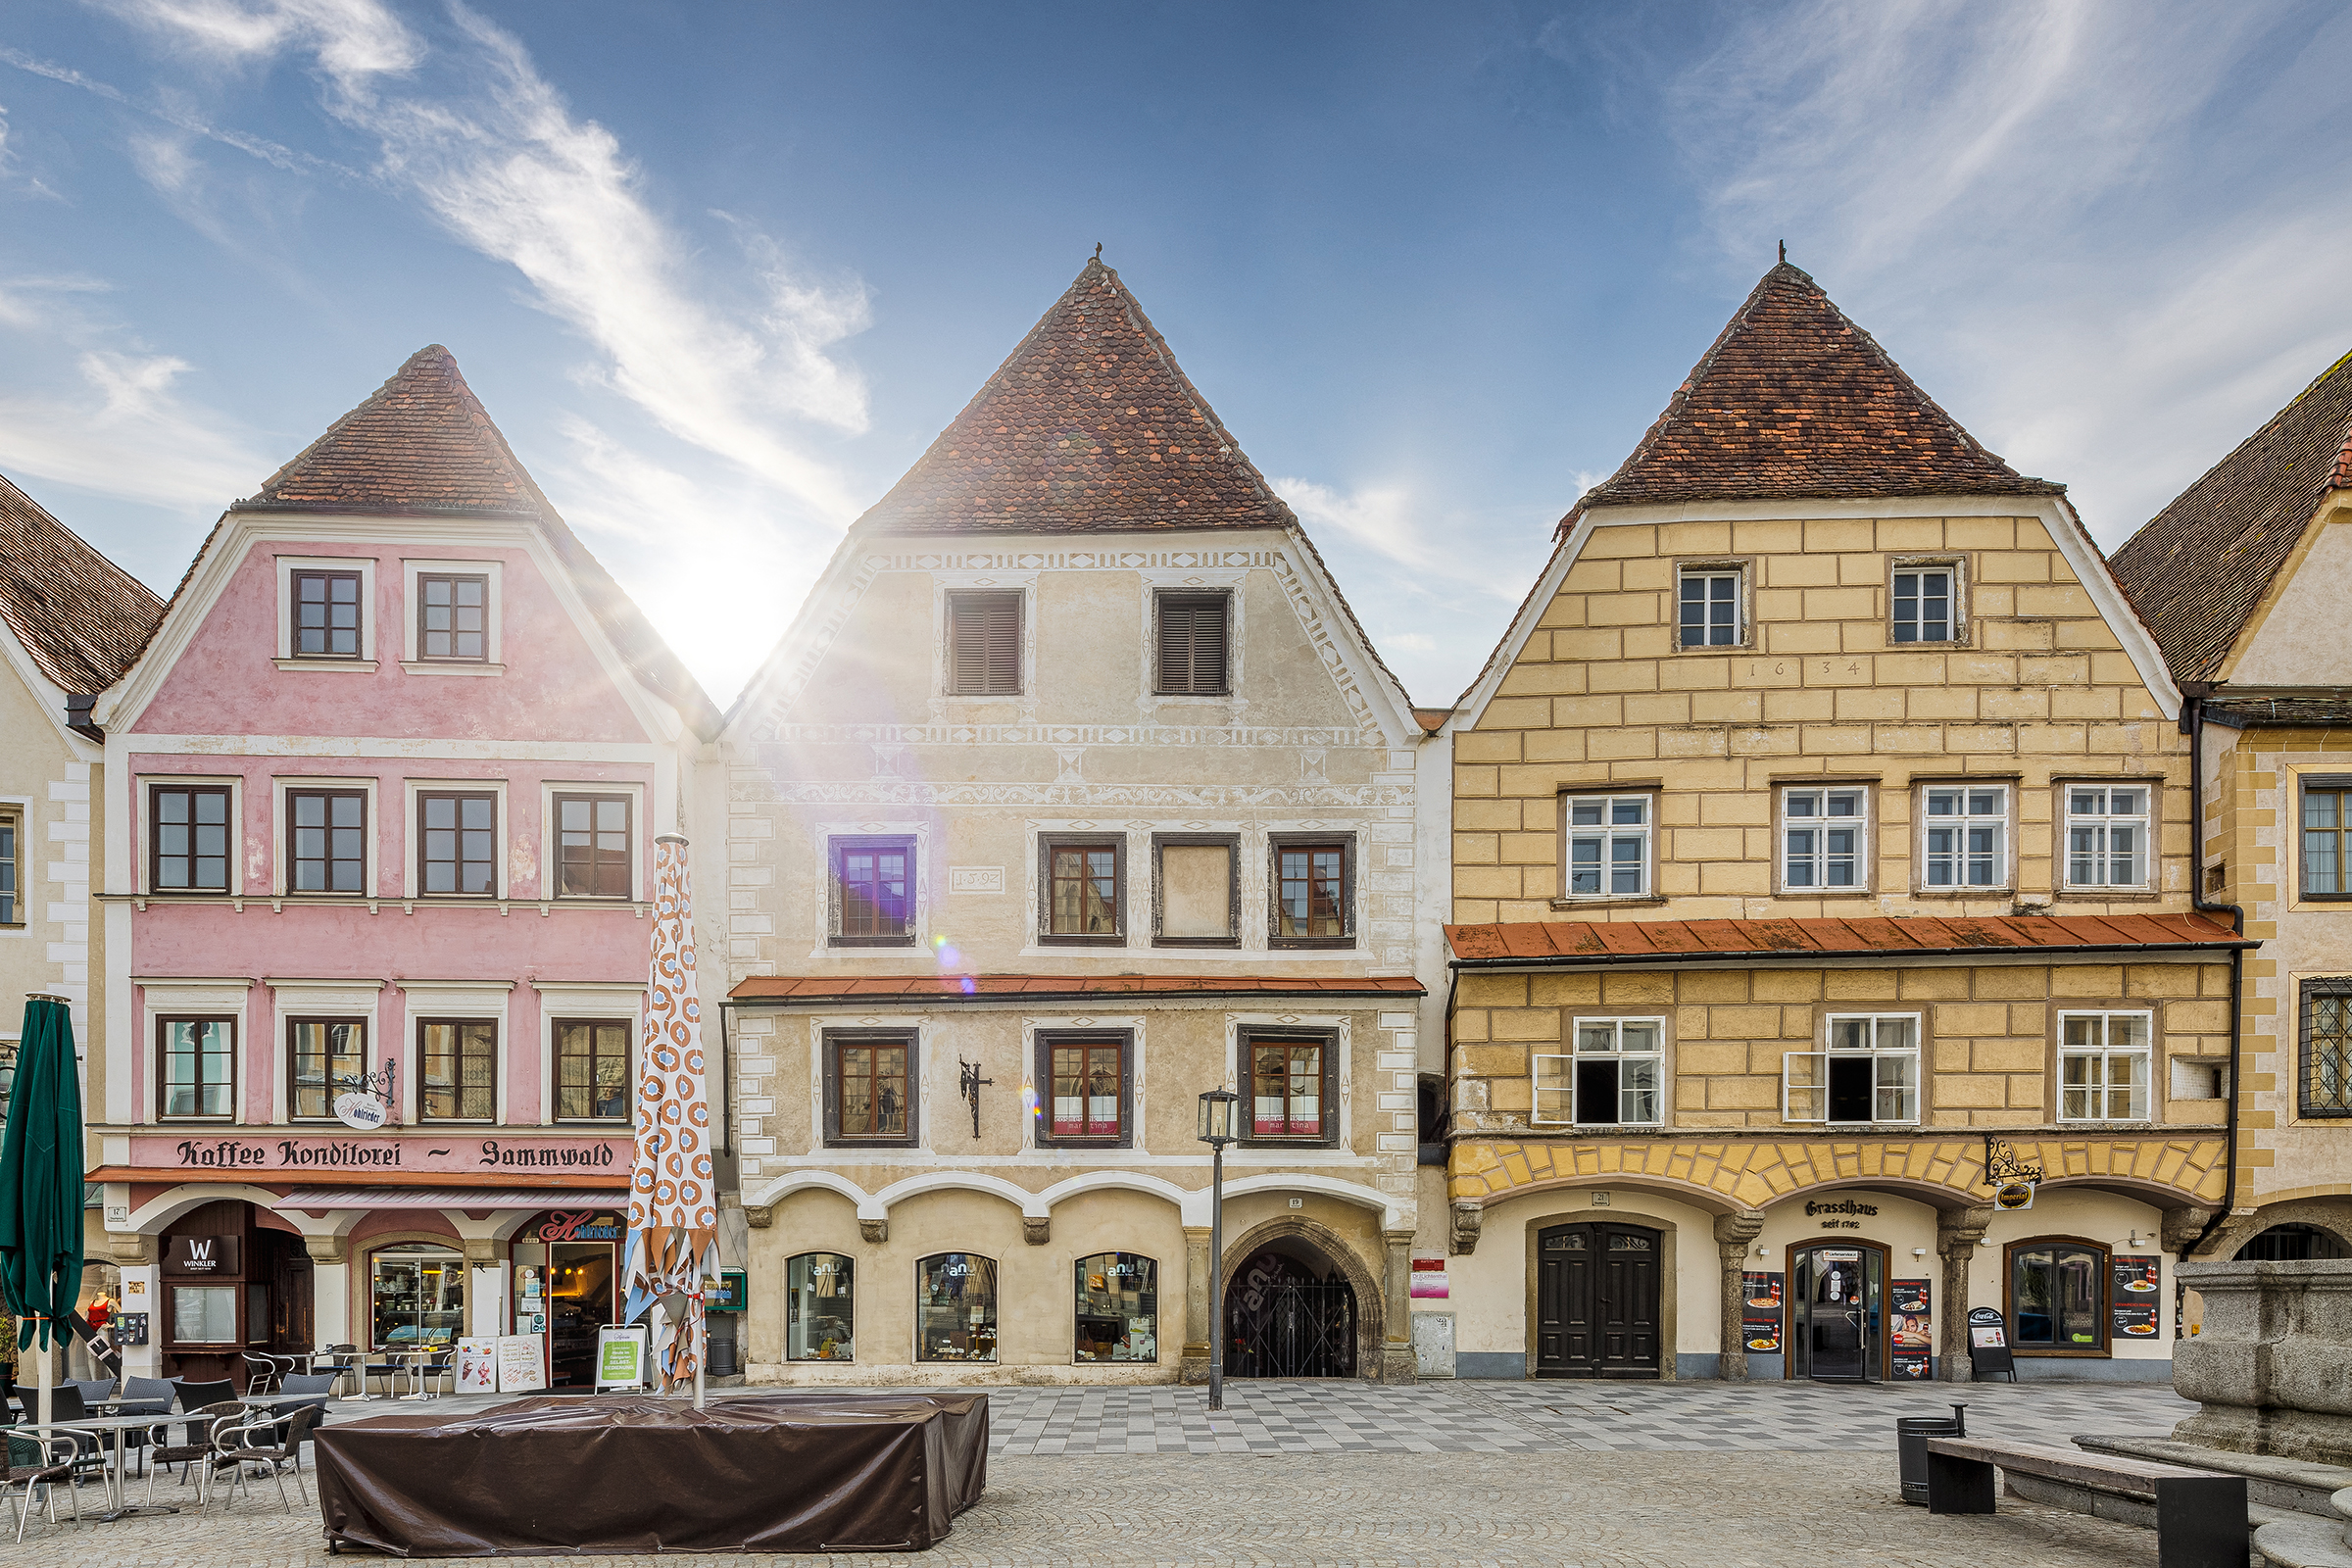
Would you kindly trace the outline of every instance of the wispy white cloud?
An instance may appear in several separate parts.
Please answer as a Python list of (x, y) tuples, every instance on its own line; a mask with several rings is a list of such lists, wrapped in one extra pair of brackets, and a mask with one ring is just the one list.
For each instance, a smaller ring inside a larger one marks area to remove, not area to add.
[(571, 325), (601, 351), (595, 378), (635, 404), (665, 432), (744, 468), (802, 510), (840, 522), (855, 512), (855, 500), (836, 468), (814, 453), (795, 425), (859, 432), (868, 417), (862, 379), (829, 351), (868, 322), (863, 285), (821, 286), (791, 266), (768, 237), (736, 224), (760, 298), (732, 313), (712, 303), (708, 280), (691, 277), (682, 241), (646, 202), (641, 173), (607, 128), (576, 117), (514, 37), (459, 3), (449, 6), (454, 45), (440, 54), (378, 0), (116, 0), (122, 14), (224, 65), (253, 65), (298, 55), (317, 67), (328, 112), (379, 143), (382, 173), (412, 195), (465, 245), (513, 267), (530, 283), (535, 304)]
[(1436, 554), (1420, 534), (1408, 493), (1398, 485), (1375, 485), (1348, 491), (1298, 477), (1271, 477), (1268, 482), (1291, 506), (1311, 532), (1334, 532), (1395, 564), (1417, 570), (1431, 569), (1437, 564)]
[[(89, 349), (75, 360), (79, 385), (0, 398), (0, 470), (27, 474), (104, 495), (189, 511), (213, 511), (252, 487), (269, 466), (251, 453), (242, 433), (180, 396), (173, 385), (190, 368), (174, 356)], [(28, 311), (23, 294), (0, 286), (0, 320), (22, 325)]]
[(1701, 62), (1661, 84), (1661, 97), (1701, 190), (1715, 242), (1733, 273), (1761, 272), (1779, 239), (1971, 429), (2023, 469), (2068, 482), (2100, 539), (2111, 547), (2270, 414), (2352, 340), (2341, 260), (2352, 240), (2336, 161), (2313, 151), (2342, 143), (2336, 80), (2352, 41), (2352, 13), (2196, 5), (2189, 0), (2082, 0), (2070, 4), (1810, 1), (1747, 14)]

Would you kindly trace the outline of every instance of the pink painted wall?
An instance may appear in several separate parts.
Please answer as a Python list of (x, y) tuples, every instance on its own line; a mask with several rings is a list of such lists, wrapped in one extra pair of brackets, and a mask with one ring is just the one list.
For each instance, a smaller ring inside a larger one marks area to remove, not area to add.
[[(635, 786), (632, 841), (637, 896), (650, 892), (655, 770), (650, 764), (449, 756), (449, 742), (635, 746), (653, 743), (526, 550), (483, 550), (423, 536), (372, 546), (274, 541), (252, 545), (223, 592), (126, 736), (134, 805), (129, 823), (133, 865), (143, 886), (149, 851), (143, 781), (173, 774), (237, 779), (241, 787), (231, 893), (245, 899), (151, 904), (132, 912), (131, 976), (252, 979), (238, 1051), (240, 1121), (269, 1125), (276, 1108), (282, 1026), (268, 979), (381, 980), (368, 1064), (398, 1056), (404, 1101), (415, 1096), (415, 1027), (401, 980), (510, 982), (500, 1069), (508, 1126), (537, 1126), (550, 1107), (541, 1060), (540, 1001), (532, 982), (643, 981), (648, 963), (649, 922), (627, 907), (566, 903), (543, 914), (534, 901), (553, 897), (543, 787)], [(416, 676), (403, 671), (404, 558), (499, 560), (503, 676)], [(375, 560), (374, 673), (327, 673), (277, 669), (277, 555)], [(277, 862), (279, 783), (306, 778), (373, 781), (368, 896), (378, 904), (277, 902), (286, 874)], [(412, 834), (410, 781), (498, 782), (505, 790), (499, 841), (509, 913), (477, 901), (417, 900), (417, 847)], [(143, 993), (135, 987), (132, 1011), (134, 1120), (154, 1122), (158, 1044)], [(228, 736), (224, 749), (198, 756), (138, 751), (140, 734)], [(366, 757), (285, 756), (283, 744), (320, 737), (380, 739)]]
[[(525, 551), (456, 547), (421, 538), (408, 544), (366, 548), (347, 543), (263, 542), (250, 547), (228, 585), (136, 723), (135, 733), (558, 739), (633, 741), (645, 738), (578, 629)], [(414, 610), (403, 602), (403, 559), (446, 555), (502, 563), (502, 660), (507, 671), (502, 677), (416, 676), (402, 670), (403, 625)], [(275, 560), (278, 555), (374, 560), (375, 671), (371, 674), (282, 671), (275, 667), (279, 615)]]

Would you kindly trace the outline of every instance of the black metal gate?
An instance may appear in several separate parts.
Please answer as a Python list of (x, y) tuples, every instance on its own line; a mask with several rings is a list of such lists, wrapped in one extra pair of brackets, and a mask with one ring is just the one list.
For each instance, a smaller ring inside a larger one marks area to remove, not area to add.
[(1243, 1269), (1231, 1294), (1225, 1365), (1228, 1376), (1267, 1378), (1352, 1377), (1355, 1373), (1357, 1322), (1353, 1291), (1343, 1278), (1326, 1282), (1300, 1277), (1291, 1270)]

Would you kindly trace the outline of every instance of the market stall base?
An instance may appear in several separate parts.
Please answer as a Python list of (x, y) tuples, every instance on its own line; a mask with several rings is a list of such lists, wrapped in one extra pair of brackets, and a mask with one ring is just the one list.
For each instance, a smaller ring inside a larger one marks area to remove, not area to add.
[(936, 1544), (985, 1491), (989, 1418), (987, 1395), (790, 1391), (717, 1399), (699, 1412), (681, 1401), (645, 1395), (534, 1398), (467, 1415), (400, 1414), (341, 1423), (316, 1432), (317, 1481), (328, 1545), (421, 1557), (662, 1553), (918, 1551)]

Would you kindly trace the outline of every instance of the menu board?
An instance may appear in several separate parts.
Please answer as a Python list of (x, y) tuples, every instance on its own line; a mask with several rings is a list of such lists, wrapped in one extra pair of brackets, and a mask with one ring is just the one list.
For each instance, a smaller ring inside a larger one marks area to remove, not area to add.
[(456, 1378), (458, 1394), (481, 1394), (497, 1392), (497, 1339), (466, 1337), (457, 1341)]
[(1890, 1330), (1892, 1372), (1893, 1378), (1925, 1381), (1932, 1379), (1934, 1345), (1931, 1281), (1924, 1279), (1897, 1279), (1890, 1282)]
[(1750, 1352), (1776, 1352), (1782, 1349), (1783, 1296), (1784, 1274), (1777, 1272), (1743, 1272), (1742, 1277), (1742, 1337)]
[(530, 1392), (547, 1388), (545, 1352), (543, 1337), (536, 1335), (500, 1336), (496, 1341), (498, 1391), (502, 1393)]
[(2112, 1331), (2115, 1344), (2153, 1339), (2158, 1335), (2159, 1258), (2153, 1255), (2116, 1255), (2112, 1260)]
[(1967, 1320), (1974, 1378), (1980, 1380), (1989, 1373), (2006, 1373), (2015, 1381), (2014, 1359), (2007, 1338), (2005, 1317), (1997, 1308), (1979, 1307), (1969, 1310)]

